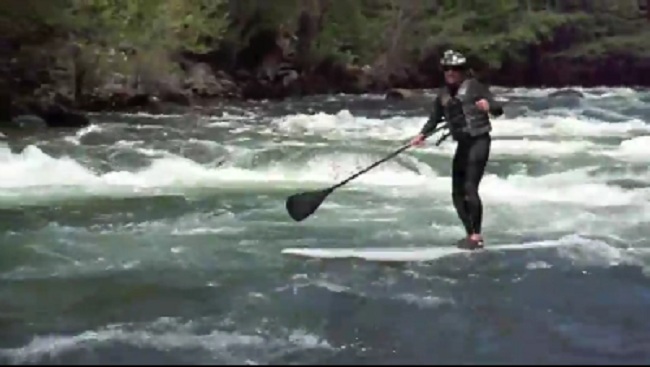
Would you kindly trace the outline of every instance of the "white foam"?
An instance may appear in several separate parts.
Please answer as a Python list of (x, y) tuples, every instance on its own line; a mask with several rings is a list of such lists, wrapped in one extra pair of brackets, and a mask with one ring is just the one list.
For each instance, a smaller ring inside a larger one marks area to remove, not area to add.
[(154, 114), (143, 112), (137, 112), (135, 113), (121, 113), (118, 115), (129, 117), (136, 117), (140, 118), (157, 119), (178, 118), (183, 117), (183, 115), (177, 114)]
[(614, 151), (606, 153), (610, 156), (617, 159), (636, 162), (646, 162), (650, 161), (650, 136), (641, 136), (625, 140), (621, 142), (618, 149)]
[(73, 135), (64, 137), (64, 140), (70, 143), (75, 144), (80, 144), (80, 140), (85, 136), (94, 133), (100, 133), (106, 130), (106, 127), (98, 124), (92, 124), (80, 129)]
[(590, 207), (595, 207), (619, 205), (629, 205), (650, 200), (650, 190), (646, 189), (630, 190), (597, 182), (591, 182), (582, 171), (570, 171), (538, 177), (532, 177), (524, 175), (512, 175), (504, 180), (494, 175), (487, 175), (483, 180), (481, 186), (481, 192), (488, 200), (507, 203), (511, 205), (529, 205), (535, 202), (568, 203)]
[(5, 146), (0, 146), (0, 163), (3, 168), (0, 172), (0, 188), (21, 188), (33, 186), (68, 185), (84, 184), (96, 181), (96, 176), (73, 159), (66, 157), (58, 158), (54, 158), (44, 153), (36, 146), (30, 145), (25, 148), (20, 154), (14, 154)]
[(608, 267), (623, 264), (643, 266), (642, 262), (635, 257), (635, 250), (624, 249), (613, 246), (603, 241), (583, 239), (576, 236), (577, 240), (574, 246), (563, 247), (558, 249), (558, 254), (562, 257), (571, 260), (574, 264), (582, 266), (589, 266)]
[[(301, 182), (305, 181), (320, 182), (333, 182), (336, 175), (345, 171), (350, 173), (375, 161), (374, 157), (361, 157), (354, 155), (342, 155), (320, 156), (299, 167), (294, 164), (279, 162), (260, 169), (253, 170), (229, 166), (218, 168), (208, 168), (191, 160), (169, 154), (163, 158), (154, 159), (149, 167), (138, 171), (115, 171), (102, 174), (96, 174), (73, 159), (68, 157), (55, 158), (48, 155), (35, 146), (28, 146), (21, 153), (13, 154), (6, 148), (0, 148), (0, 161), (3, 165), (0, 175), (0, 188), (15, 188), (55, 186), (85, 186), (89, 187), (112, 186), (125, 186), (137, 188), (172, 187), (190, 187), (221, 183), (264, 183), (269, 181), (286, 182)], [(418, 182), (425, 178), (398, 166), (396, 162), (390, 162), (358, 180), (362, 182), (384, 185)]]
[[(151, 164), (144, 169), (115, 171), (100, 173), (69, 157), (53, 157), (31, 145), (15, 155), (0, 145), (0, 199), (42, 198), (54, 195), (82, 195), (97, 194), (146, 195), (164, 189), (212, 187), (218, 190), (225, 189), (255, 190), (276, 187), (314, 188), (337, 182), (380, 158), (385, 154), (364, 155), (331, 151), (304, 161), (281, 160), (251, 168), (259, 151), (274, 146), (309, 146), (329, 144), (321, 142), (311, 144), (304, 141), (304, 135), (315, 135), (361, 145), (372, 139), (385, 143), (387, 153), (418, 132), (426, 118), (424, 109), (421, 117), (368, 118), (355, 116), (345, 109), (335, 114), (296, 114), (273, 119), (266, 130), (266, 134), (285, 134), (281, 142), (267, 142), (262, 145), (224, 145), (230, 159), (225, 165), (214, 168), (161, 150), (142, 147), (126, 142), (118, 142), (119, 149), (134, 149), (147, 156)], [(492, 155), (512, 157), (527, 156), (544, 158), (569, 156), (575, 154), (602, 155), (625, 162), (644, 162), (649, 158), (646, 144), (650, 143), (650, 136), (636, 136), (645, 131), (650, 132), (650, 125), (638, 119), (619, 123), (602, 122), (580, 116), (580, 111), (550, 110), (551, 115), (495, 119)], [(507, 203), (511, 206), (526, 206), (538, 203), (560, 203), (585, 206), (631, 205), (649, 200), (647, 189), (624, 189), (607, 184), (606, 180), (617, 177), (594, 177), (583, 171), (576, 170), (535, 177), (524, 175), (497, 176), (488, 171), (481, 187), (482, 195), (491, 203)], [(382, 195), (399, 196), (448, 195), (450, 186), (449, 171), (435, 173), (430, 166), (415, 158), (422, 155), (452, 155), (456, 144), (446, 143), (436, 148), (428, 145), (416, 151), (409, 151), (398, 159), (386, 163), (354, 181), (347, 188), (351, 189), (381, 187)], [(208, 123), (226, 123), (232, 125), (238, 118), (250, 118), (254, 113), (243, 111), (241, 115), (225, 114), (208, 118)], [(600, 144), (590, 138), (616, 136), (628, 138), (618, 146)], [(76, 133), (75, 139), (109, 127), (92, 125)], [(247, 138), (245, 131), (254, 127), (236, 122), (243, 139)], [(194, 142), (212, 150), (217, 148), (202, 140)], [(604, 89), (592, 91), (596, 96), (611, 90)], [(638, 93), (627, 89), (621, 93)], [(265, 127), (253, 126), (261, 132)]]
[(587, 141), (567, 141), (563, 142), (545, 141), (538, 141), (526, 139), (518, 140), (493, 140), (492, 148), (495, 155), (504, 155), (515, 156), (530, 155), (547, 157), (554, 156), (562, 156), (590, 150), (594, 148), (595, 144)]
[[(520, 174), (516, 174), (502, 177), (489, 173), (483, 178), (480, 189), (482, 197), (489, 203), (512, 206), (527, 206), (544, 203), (568, 204), (586, 207), (598, 207), (636, 205), (640, 203), (650, 203), (650, 188), (642, 188), (630, 190), (607, 184), (604, 179), (589, 177), (587, 169), (581, 169), (555, 173), (537, 177)], [(447, 176), (435, 176), (423, 175), (414, 177), (403, 176), (403, 181), (393, 180), (392, 185), (398, 184), (409, 187), (409, 189), (390, 192), (391, 195), (414, 198), (433, 195), (447, 198), (451, 187), (451, 178)], [(368, 180), (366, 184), (373, 184)]]
[[(34, 146), (29, 146), (20, 154), (13, 154), (6, 148), (0, 148), (0, 161), (3, 165), (0, 175), (0, 198), (38, 197), (65, 192), (69, 195), (106, 194), (115, 193), (136, 195), (153, 193), (162, 188), (214, 187), (221, 189), (248, 189), (290, 186), (304, 188), (319, 187), (336, 182), (375, 161), (379, 157), (334, 153), (318, 156), (304, 163), (278, 162), (267, 166), (251, 169), (226, 165), (216, 168), (210, 168), (190, 160), (169, 154), (162, 157), (154, 157), (149, 167), (136, 171), (116, 171), (100, 174), (94, 172), (68, 157), (53, 158)], [(487, 173), (481, 186), (482, 194), (488, 201), (508, 203), (512, 205), (528, 205), (538, 202), (569, 203), (588, 206), (629, 205), (650, 200), (648, 189), (627, 190), (606, 184), (602, 178), (591, 177), (586, 169), (535, 177), (524, 175), (511, 175), (504, 178)], [(446, 171), (440, 177), (427, 165), (411, 157), (411, 164), (419, 173), (401, 165), (396, 161), (390, 161), (354, 181), (348, 188), (377, 187), (410, 188), (406, 190), (384, 191), (383, 195), (413, 196), (434, 194), (447, 196), (451, 182)], [(643, 157), (643, 143), (648, 140), (637, 138), (621, 148), (629, 155), (635, 153), (637, 157)], [(513, 153), (520, 148), (511, 145)]]
[[(416, 117), (395, 117), (383, 119), (377, 119), (353, 116), (349, 111), (344, 110), (332, 115), (324, 113), (291, 115), (273, 120), (272, 125), (279, 131), (294, 136), (313, 135), (324, 136), (330, 139), (364, 139), (395, 140), (396, 145), (404, 142), (416, 135), (426, 121), (426, 116)], [(501, 117), (493, 120), (493, 136), (501, 137), (533, 138), (537, 137), (546, 138), (552, 137), (564, 139), (556, 143), (546, 142), (542, 144), (558, 144), (551, 149), (558, 151), (567, 138), (574, 139), (610, 136), (630, 137), (635, 134), (650, 133), (650, 126), (640, 119), (633, 119), (623, 122), (611, 123), (588, 118), (580, 115), (579, 111), (573, 112), (569, 111), (560, 115), (526, 116), (509, 119)], [(590, 143), (581, 140), (572, 144), (581, 144), (585, 151), (591, 147)], [(275, 134), (274, 130), (268, 130), (268, 134)]]
[(216, 115), (210, 116), (206, 119), (210, 122), (206, 124), (209, 127), (225, 127), (232, 126), (237, 123), (244, 120), (248, 120), (256, 117), (255, 113), (248, 111), (243, 110), (237, 114), (233, 114), (228, 112), (224, 112), (220, 115), (216, 116)]
[(553, 93), (561, 91), (571, 90), (583, 93), (586, 99), (600, 99), (623, 96), (628, 97), (634, 97), (638, 95), (638, 92), (631, 88), (625, 87), (585, 87), (575, 86), (568, 88), (506, 88), (495, 86), (493, 89), (495, 93), (529, 97), (545, 98)]
[(494, 124), (493, 136), (535, 137), (533, 136), (571, 138), (580, 137), (584, 138), (589, 137), (630, 136), (634, 134), (650, 132), (650, 126), (643, 121), (638, 119), (630, 119), (629, 121), (613, 123), (596, 120), (581, 116), (577, 112), (564, 116), (553, 115), (537, 116), (528, 116), (511, 119), (495, 119)]
[[(541, 157), (561, 157), (584, 152), (597, 153), (605, 150), (596, 144), (585, 140), (571, 141), (552, 141), (536, 140), (528, 138), (523, 138), (519, 139), (492, 139), (490, 155), (493, 157), (520, 157), (524, 156)], [(430, 154), (439, 155), (452, 156), (456, 148), (456, 144), (450, 143), (445, 143), (438, 147), (425, 145), (421, 150)]]
[(251, 361), (245, 351), (254, 351), (254, 355), (259, 358), (272, 357), (272, 352), (278, 348), (288, 350), (315, 348), (331, 348), (327, 343), (314, 336), (299, 330), (293, 331), (285, 338), (268, 338), (256, 335), (242, 335), (215, 330), (208, 333), (199, 333), (197, 323), (183, 323), (171, 318), (161, 318), (150, 324), (116, 324), (94, 331), (87, 331), (73, 336), (58, 335), (38, 336), (25, 346), (11, 349), (0, 349), (0, 354), (16, 364), (39, 363), (68, 352), (85, 350), (100, 347), (109, 343), (119, 342), (138, 347), (155, 349), (161, 351), (190, 350), (204, 354), (205, 361), (218, 361), (229, 364), (263, 363), (266, 361)]

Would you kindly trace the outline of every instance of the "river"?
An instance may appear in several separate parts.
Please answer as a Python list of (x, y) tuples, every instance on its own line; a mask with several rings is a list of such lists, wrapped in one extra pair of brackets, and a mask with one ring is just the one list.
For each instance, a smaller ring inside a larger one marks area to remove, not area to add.
[(625, 88), (583, 89), (584, 97), (548, 98), (552, 90), (494, 89), (507, 102), (507, 115), (494, 120), (492, 155), (481, 185), (486, 245), (553, 242), (558, 246), (515, 251), (497, 251), (445, 257), (434, 261), (393, 266), (355, 261), (307, 261), (281, 255), (286, 247), (398, 247), (451, 246), (463, 233), (451, 203), (450, 163), (456, 143), (430, 144), (406, 152), (333, 193), (312, 217), (300, 223), (292, 222), (284, 207), (286, 198), (293, 193), (328, 186), (391, 152), (416, 134), (425, 121), (431, 96), (389, 103), (377, 96), (328, 96), (278, 102), (254, 102), (217, 106), (201, 115), (191, 113), (165, 116), (110, 114), (94, 115), (92, 126), (76, 131), (49, 131), (8, 138), (0, 147), (0, 362), (6, 364), (43, 363), (337, 364), (348, 363), (650, 363), (650, 165), (650, 91)]

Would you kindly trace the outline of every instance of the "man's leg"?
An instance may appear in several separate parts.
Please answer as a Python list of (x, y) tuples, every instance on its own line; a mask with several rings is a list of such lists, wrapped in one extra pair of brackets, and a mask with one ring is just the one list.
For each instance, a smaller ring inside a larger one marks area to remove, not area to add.
[(479, 194), (479, 186), (484, 174), (487, 163), (489, 159), (491, 144), (491, 136), (488, 134), (475, 138), (469, 148), (468, 160), (467, 164), (464, 191), (471, 225), (470, 232), (470, 238), (473, 242), (482, 243), (481, 229), (482, 231), (483, 208), (482, 201)]
[(465, 190), (466, 184), (466, 169), (468, 165), (468, 155), (469, 151), (466, 142), (460, 140), (457, 145), (452, 164), (452, 200), (458, 216), (462, 223), (468, 236), (472, 235), (472, 228), (470, 216), (465, 198), (466, 198), (466, 194)]

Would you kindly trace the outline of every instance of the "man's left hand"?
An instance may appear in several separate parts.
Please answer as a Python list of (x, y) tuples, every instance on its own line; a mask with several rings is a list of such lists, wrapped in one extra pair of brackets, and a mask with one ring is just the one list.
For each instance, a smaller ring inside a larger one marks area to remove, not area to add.
[(478, 101), (475, 104), (479, 109), (487, 113), (488, 111), (489, 113), (489, 104), (487, 100), (486, 99), (482, 99)]

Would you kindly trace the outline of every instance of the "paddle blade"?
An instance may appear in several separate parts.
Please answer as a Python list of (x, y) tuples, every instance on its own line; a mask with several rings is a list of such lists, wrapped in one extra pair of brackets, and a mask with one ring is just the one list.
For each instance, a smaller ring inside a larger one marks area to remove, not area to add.
[(313, 214), (332, 191), (332, 188), (324, 190), (305, 192), (293, 195), (288, 198), (286, 202), (286, 208), (290, 216), (296, 221), (301, 221)]

